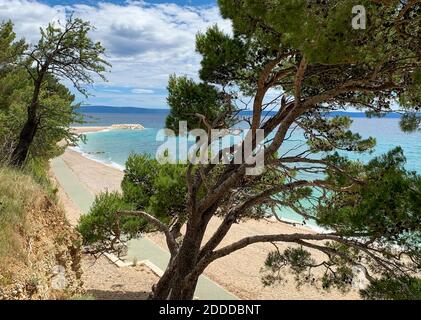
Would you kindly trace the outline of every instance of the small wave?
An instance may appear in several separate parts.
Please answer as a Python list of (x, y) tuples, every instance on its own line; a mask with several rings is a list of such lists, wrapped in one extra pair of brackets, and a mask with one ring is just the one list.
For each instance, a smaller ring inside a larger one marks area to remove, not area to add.
[[(302, 221), (298, 220), (298, 216), (296, 221), (296, 219), (286, 218), (279, 218), (280, 220), (290, 224), (295, 224), (298, 228), (298, 226), (304, 228), (309, 229), (318, 233), (329, 233), (333, 231), (316, 225), (307, 223), (305, 225)], [(273, 221), (278, 221), (273, 217), (272, 217)]]
[(125, 170), (125, 166), (121, 165), (110, 160), (106, 160), (100, 159), (91, 154), (88, 153), (83, 151), (80, 147), (76, 146), (74, 147), (70, 147), (68, 148), (80, 154), (84, 157), (88, 159), (102, 164), (119, 170), (119, 171), (123, 171)]

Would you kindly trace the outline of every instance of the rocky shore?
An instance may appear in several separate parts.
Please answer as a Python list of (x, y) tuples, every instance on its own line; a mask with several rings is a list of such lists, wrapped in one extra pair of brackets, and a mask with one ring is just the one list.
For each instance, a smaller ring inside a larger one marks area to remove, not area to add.
[(110, 129), (118, 129), (135, 130), (142, 130), (145, 128), (142, 125), (138, 124), (114, 124), (110, 126)]

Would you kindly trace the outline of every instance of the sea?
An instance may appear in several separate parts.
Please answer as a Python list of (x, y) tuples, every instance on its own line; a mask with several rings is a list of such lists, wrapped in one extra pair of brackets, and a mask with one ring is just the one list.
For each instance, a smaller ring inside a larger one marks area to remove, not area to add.
[[(125, 163), (130, 154), (148, 154), (154, 157), (158, 149), (164, 142), (165, 138), (161, 132), (165, 125), (165, 119), (170, 111), (163, 109), (129, 108), (101, 107), (83, 107), (80, 111), (84, 116), (86, 122), (83, 126), (108, 126), (114, 124), (140, 124), (146, 128), (142, 130), (108, 130), (92, 133), (87, 133), (85, 143), (81, 142), (74, 149), (90, 159), (124, 170)], [(349, 115), (353, 121), (351, 131), (358, 133), (364, 138), (372, 137), (376, 139), (376, 147), (372, 153), (345, 153), (350, 159), (366, 162), (376, 156), (381, 155), (398, 146), (403, 148), (407, 161), (405, 165), (406, 169), (421, 174), (421, 131), (413, 133), (403, 133), (399, 126), (399, 115), (393, 115), (383, 118), (368, 118), (362, 113), (340, 113), (334, 115)], [(297, 154), (303, 147), (302, 134), (298, 131), (293, 133), (284, 150), (294, 150)], [(293, 212), (287, 212), (283, 219), (296, 221), (300, 219)], [(178, 145), (174, 139), (174, 146)]]

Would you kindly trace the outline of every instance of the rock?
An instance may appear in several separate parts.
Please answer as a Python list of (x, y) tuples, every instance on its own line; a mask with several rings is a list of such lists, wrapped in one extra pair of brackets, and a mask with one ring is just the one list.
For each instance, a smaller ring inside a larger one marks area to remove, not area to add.
[(145, 128), (142, 125), (138, 124), (115, 124), (110, 126), (111, 129), (119, 129), (136, 130), (142, 130)]

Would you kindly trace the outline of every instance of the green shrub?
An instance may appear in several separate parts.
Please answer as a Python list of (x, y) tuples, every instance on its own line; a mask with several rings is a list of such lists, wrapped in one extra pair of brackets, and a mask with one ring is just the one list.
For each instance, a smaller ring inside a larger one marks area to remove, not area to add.
[(184, 220), (186, 212), (186, 197), (187, 191), (185, 181), (186, 170), (187, 166), (183, 164), (176, 165), (170, 164), (160, 164), (149, 156), (145, 155), (131, 155), (126, 164), (125, 176), (122, 183), (123, 194), (105, 192), (97, 197), (89, 213), (81, 218), (78, 228), (84, 239), (84, 245), (91, 246), (95, 252), (119, 249), (113, 245), (119, 243), (115, 240), (123, 235), (122, 240), (127, 240), (140, 235), (140, 233), (156, 230), (156, 226), (151, 225), (144, 219), (131, 216), (119, 216), (116, 212), (127, 210), (143, 210), (156, 217), (161, 221), (168, 224), (176, 216)]
[(119, 239), (120, 234), (125, 234), (128, 238), (137, 237), (147, 223), (142, 219), (131, 217), (121, 216), (117, 214), (117, 212), (127, 210), (132, 210), (134, 209), (133, 205), (126, 202), (121, 195), (115, 192), (111, 193), (107, 192), (96, 197), (89, 214), (82, 216), (77, 228), (83, 237), (83, 245), (87, 246), (97, 244), (99, 245), (98, 249), (112, 250), (114, 242)]
[(133, 155), (135, 154), (129, 156), (126, 165), (125, 175), (121, 185), (125, 201), (129, 203), (133, 203), (136, 209), (140, 210), (148, 207), (150, 197), (155, 193), (154, 186), (154, 180), (159, 171), (159, 164), (156, 160), (152, 159), (147, 155)]
[(186, 165), (180, 164), (176, 165), (172, 164), (159, 164), (157, 160), (151, 158), (147, 155), (131, 155), (126, 164), (125, 176), (122, 183), (123, 196), (126, 202), (132, 203), (137, 210), (144, 210), (165, 222), (169, 222), (173, 216), (177, 216), (184, 215), (186, 210), (186, 197), (187, 190), (184, 178), (186, 174)]

